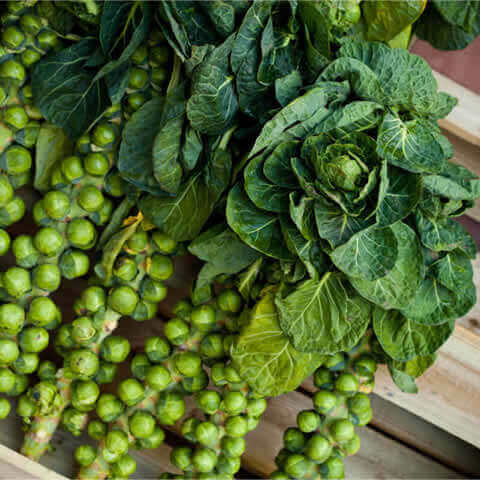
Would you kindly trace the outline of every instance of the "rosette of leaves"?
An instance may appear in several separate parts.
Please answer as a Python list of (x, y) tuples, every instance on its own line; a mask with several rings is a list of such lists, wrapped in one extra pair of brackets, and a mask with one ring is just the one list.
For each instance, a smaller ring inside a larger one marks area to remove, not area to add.
[[(276, 299), (281, 329), (298, 350), (330, 354), (349, 348), (342, 342), (357, 342), (371, 320), (372, 304), (376, 305), (373, 323), (376, 334), (390, 357), (399, 361), (408, 361), (417, 356), (433, 354), (451, 334), (454, 320), (468, 311), (476, 303), (470, 261), (477, 252), (471, 236), (452, 219), (465, 211), (479, 195), (479, 180), (467, 170), (448, 161), (454, 152), (438, 128), (437, 119), (448, 113), (456, 101), (438, 91), (431, 69), (423, 60), (403, 50), (390, 48), (378, 43), (347, 42), (339, 51), (338, 58), (326, 67), (307, 93), (290, 103), (265, 124), (249, 155), (243, 178), (229, 193), (226, 211), (229, 226), (248, 246), (285, 263), (302, 263), (310, 278), (291, 291), (279, 292)], [(389, 68), (412, 65), (407, 75), (389, 73)], [(332, 339), (323, 334), (332, 324), (339, 329)], [(399, 322), (404, 326), (406, 335), (396, 335)]]

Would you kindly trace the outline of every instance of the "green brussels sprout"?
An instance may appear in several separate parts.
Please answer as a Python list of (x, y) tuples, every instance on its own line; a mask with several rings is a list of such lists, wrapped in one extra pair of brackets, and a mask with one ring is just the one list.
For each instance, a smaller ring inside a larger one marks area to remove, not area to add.
[(201, 372), (202, 364), (201, 358), (198, 354), (194, 352), (189, 352), (187, 351), (176, 354), (174, 358), (174, 364), (176, 368), (183, 376), (192, 377), (196, 376)]
[(312, 460), (317, 463), (322, 463), (326, 461), (332, 454), (333, 448), (331, 442), (323, 436), (319, 434), (315, 434), (309, 438), (306, 444), (305, 449), (305, 455)]
[(149, 413), (144, 411), (138, 410), (129, 418), (129, 428), (132, 435), (136, 438), (140, 439), (147, 438), (154, 433), (155, 425), (156, 425), (155, 418)]
[(61, 282), (61, 274), (60, 270), (58, 266), (53, 264), (42, 264), (35, 268), (32, 275), (33, 285), (38, 288), (45, 291), (50, 292), (56, 291), (59, 287)]
[(66, 216), (69, 211), (70, 207), (70, 200), (67, 194), (63, 192), (59, 191), (49, 191), (44, 197), (42, 202), (45, 212), (49, 218), (56, 220), (62, 219)]
[(247, 406), (247, 400), (245, 396), (242, 392), (235, 391), (231, 391), (226, 394), (223, 401), (224, 408), (227, 414), (232, 415), (238, 415), (244, 412)]
[(11, 405), (9, 401), (5, 398), (4, 397), (0, 398), (0, 419), (2, 420), (6, 418), (9, 414), (11, 409)]
[(25, 36), (21, 30), (15, 25), (11, 25), (6, 27), (2, 33), (1, 38), (3, 44), (9, 49), (16, 50), (23, 46), (25, 40)]
[(334, 421), (330, 426), (330, 432), (333, 438), (336, 442), (341, 443), (347, 442), (351, 440), (355, 434), (354, 425), (350, 420), (344, 419), (340, 419)]
[(246, 418), (242, 416), (238, 415), (239, 416), (233, 416), (228, 418), (225, 423), (225, 430), (227, 435), (236, 438), (245, 436), (248, 431), (248, 427)]
[(137, 273), (138, 269), (137, 270), (137, 265), (134, 259), (127, 257), (119, 257), (115, 263), (113, 272), (115, 276), (118, 279), (124, 282), (128, 282), (132, 281), (135, 277)]
[(84, 381), (75, 381), (72, 387), (72, 395), (71, 400), (73, 407), (82, 412), (87, 412), (92, 410), (95, 408), (95, 404), (100, 394), (99, 386), (94, 382), (90, 380)]
[(232, 476), (237, 473), (241, 466), (241, 462), (240, 458), (236, 457), (229, 457), (223, 454), (219, 456), (216, 468), (219, 474), (227, 475)]
[(134, 311), (139, 300), (138, 296), (135, 290), (128, 286), (121, 286), (113, 288), (110, 293), (108, 299), (108, 304), (111, 309), (122, 315), (131, 315)]
[(81, 302), (87, 312), (92, 314), (98, 312), (102, 308), (106, 306), (107, 300), (106, 294), (104, 289), (100, 287), (96, 286), (91, 286), (84, 290), (81, 296)]
[(0, 209), (0, 227), (4, 227), (12, 225), (20, 221), (24, 217), (26, 209), (25, 203), (21, 197), (17, 195), (5, 206)]
[(4, 169), (8, 175), (16, 175), (24, 173), (30, 170), (32, 166), (32, 159), (31, 154), (28, 149), (22, 146), (18, 145), (13, 145), (8, 148), (4, 153), (3, 158)]
[(147, 437), (142, 439), (138, 439), (137, 443), (140, 448), (153, 449), (157, 448), (161, 446), (165, 438), (165, 434), (163, 430), (157, 425), (156, 425), (152, 434)]
[(93, 213), (89, 216), (93, 222), (97, 225), (102, 226), (106, 224), (110, 219), (113, 213), (115, 206), (112, 200), (106, 197), (101, 208), (96, 212)]
[(132, 113), (136, 111), (148, 100), (147, 96), (142, 93), (138, 92), (131, 94), (127, 96), (126, 101), (127, 101), (126, 110)]
[(62, 235), (58, 231), (51, 227), (44, 227), (38, 231), (35, 235), (33, 240), (36, 248), (41, 254), (47, 257), (52, 257), (56, 255), (63, 249), (64, 245), (64, 241)]
[(127, 478), (132, 475), (136, 470), (136, 462), (134, 458), (127, 454), (124, 455), (116, 462), (111, 466), (111, 470), (113, 478)]
[(321, 414), (325, 415), (329, 413), (334, 410), (337, 405), (337, 397), (335, 393), (329, 391), (321, 390), (316, 392), (313, 398), (313, 404), (316, 411)]
[(324, 364), (325, 367), (329, 369), (334, 371), (341, 370), (344, 368), (346, 360), (346, 356), (343, 352), (339, 352), (335, 354), (334, 355), (328, 356)]
[(83, 346), (88, 345), (97, 335), (97, 331), (94, 322), (91, 318), (85, 316), (81, 316), (83, 317), (76, 318), (72, 323), (71, 335), (76, 344)]
[[(51, 174), (50, 179), (50, 184), (52, 189), (57, 189), (70, 185), (69, 181), (64, 176), (61, 168), (54, 168)], [(40, 201), (36, 203), (38, 204), (37, 205), (44, 202)]]
[(124, 181), (117, 172), (110, 172), (106, 178), (105, 186), (106, 190), (111, 196), (116, 197), (120, 197), (124, 195), (125, 191), (125, 183)]
[(78, 203), (85, 211), (90, 212), (95, 212), (100, 210), (104, 202), (104, 197), (102, 193), (99, 189), (92, 185), (87, 185), (82, 188), (78, 194)]
[(209, 359), (219, 359), (225, 356), (225, 352), (223, 338), (222, 334), (210, 334), (203, 338), (200, 344), (200, 353), (202, 357)]
[(55, 342), (56, 347), (62, 349), (69, 350), (75, 347), (76, 343), (73, 337), (73, 324), (67, 324), (60, 327), (56, 333)]
[(94, 128), (92, 136), (92, 141), (96, 146), (100, 147), (105, 148), (112, 145), (116, 141), (117, 134), (116, 130), (112, 124), (108, 123), (102, 123)]
[(209, 378), (207, 373), (202, 369), (199, 374), (193, 377), (186, 377), (182, 379), (181, 385), (185, 391), (191, 394), (198, 392), (205, 389), (209, 383)]
[(115, 429), (110, 430), (105, 437), (105, 445), (106, 449), (113, 453), (117, 454), (121, 456), (127, 453), (129, 447), (129, 443), (127, 435), (123, 431)]
[(230, 457), (241, 457), (245, 451), (246, 445), (245, 439), (240, 437), (235, 438), (233, 437), (224, 437), (221, 442), (222, 448), (222, 452), (225, 456)]
[(90, 445), (80, 445), (75, 451), (74, 456), (77, 463), (83, 467), (87, 467), (93, 463), (96, 457), (96, 451), (94, 447)]
[(47, 348), (49, 341), (49, 335), (48, 331), (44, 328), (38, 327), (27, 327), (20, 333), (19, 338), (19, 344), (21, 348), (24, 352), (33, 353), (39, 353)]
[(345, 395), (350, 396), (354, 395), (359, 389), (359, 384), (358, 380), (354, 374), (348, 373), (341, 373), (337, 378), (335, 382), (335, 389), (339, 392)]
[(170, 320), (165, 324), (164, 333), (169, 342), (170, 342), (174, 345), (180, 345), (184, 343), (189, 337), (189, 328), (186, 322), (185, 322), (179, 318), (174, 318)]
[(221, 402), (221, 397), (219, 393), (215, 391), (211, 390), (207, 390), (198, 393), (195, 398), (196, 403), (203, 412), (208, 415), (213, 415), (219, 410)]
[(133, 53), (130, 59), (134, 64), (139, 65), (146, 62), (148, 54), (147, 46), (144, 44), (140, 46), (133, 52)]
[(107, 463), (112, 464), (116, 462), (122, 457), (122, 453), (113, 452), (109, 450), (106, 448), (104, 448), (101, 453), (103, 458)]
[(168, 74), (166, 69), (162, 68), (153, 68), (151, 74), (151, 79), (153, 84), (157, 86), (161, 86), (165, 84), (168, 79)]
[(112, 363), (106, 362), (101, 361), (99, 368), (93, 380), (98, 384), (106, 384), (111, 383), (114, 381), (117, 371), (117, 365)]
[(67, 408), (62, 415), (62, 424), (64, 428), (74, 436), (78, 436), (81, 435), (88, 421), (88, 414), (85, 413), (74, 408)]
[(373, 414), (371, 409), (370, 400), (369, 396), (363, 393), (358, 393), (353, 397), (348, 400), (349, 415), (350, 419), (354, 424), (358, 425), (363, 426), (370, 422)]
[(372, 356), (368, 354), (362, 354), (355, 360), (354, 365), (354, 370), (361, 375), (366, 376), (373, 376), (375, 373), (377, 368), (377, 364)]
[(294, 454), (287, 457), (284, 468), (286, 473), (293, 478), (304, 478), (311, 467), (311, 463), (305, 456), (298, 454)]
[(0, 371), (0, 393), (8, 393), (14, 388), (16, 380), (17, 375), (9, 369), (7, 368), (1, 368)]
[(300, 412), (297, 416), (297, 424), (300, 430), (305, 433), (309, 433), (315, 431), (319, 427), (320, 423), (320, 416), (314, 411), (309, 411), (305, 410)]
[(137, 254), (143, 252), (148, 246), (149, 238), (147, 233), (143, 230), (139, 230), (132, 235), (128, 240), (126, 246), (126, 251), (132, 254)]
[(37, 407), (34, 401), (30, 399), (28, 395), (21, 395), (18, 400), (16, 411), (17, 415), (21, 417), (30, 417), (34, 416), (37, 410)]
[(124, 406), (122, 402), (119, 398), (112, 394), (108, 393), (102, 393), (98, 399), (96, 406), (96, 412), (98, 416), (103, 422), (110, 423), (114, 421), (122, 414), (124, 410)]
[(61, 171), (66, 180), (70, 183), (77, 183), (85, 174), (82, 162), (80, 158), (76, 156), (71, 156), (64, 159), (61, 164)]
[(295, 428), (288, 428), (283, 435), (283, 440), (284, 446), (289, 452), (296, 453), (301, 453), (305, 445), (306, 440), (304, 434), (299, 429)]
[(225, 377), (228, 382), (231, 383), (237, 384), (242, 382), (242, 379), (236, 370), (232, 365), (227, 365), (225, 368)]
[(17, 267), (11, 267), (4, 273), (3, 278), (3, 286), (9, 295), (15, 298), (19, 298), (21, 297), (31, 290), (31, 282), (30, 275), (29, 271), (23, 268)]
[(42, 30), (37, 36), (37, 42), (40, 48), (44, 50), (49, 50), (47, 49), (54, 48), (58, 43), (58, 39), (57, 35), (54, 31), (50, 30)]
[(12, 186), (7, 176), (5, 175), (0, 175), (0, 206), (2, 207), (6, 205), (13, 199), (14, 195), (14, 191)]
[(132, 318), (137, 321), (144, 321), (149, 320), (153, 318), (157, 312), (157, 304), (149, 302), (142, 300), (141, 299), (138, 303), (134, 312), (132, 315)]
[(18, 347), (15, 341), (3, 337), (0, 341), (0, 366), (7, 366), (12, 364), (16, 361), (19, 356), (20, 352)]
[(132, 359), (130, 367), (133, 375), (138, 379), (142, 381), (146, 380), (147, 373), (151, 365), (151, 364), (146, 354), (140, 353), (135, 355)]
[(25, 128), (29, 120), (28, 116), (25, 111), (21, 106), (13, 105), (6, 108), (3, 113), (3, 119), (5, 124), (9, 127), (15, 130), (19, 130)]
[(170, 257), (159, 254), (154, 254), (152, 257), (151, 262), (148, 273), (151, 278), (155, 280), (160, 281), (167, 280), (173, 274), (174, 268), (172, 260)]
[(328, 476), (328, 478), (335, 479), (344, 479), (344, 467), (341, 458), (336, 457), (332, 455), (323, 465), (324, 470)]
[(98, 152), (92, 152), (87, 155), (84, 161), (84, 166), (87, 173), (93, 176), (103, 176), (107, 173), (110, 168), (110, 163), (108, 157), (104, 153)]
[(9, 234), (5, 230), (1, 229), (0, 230), (0, 255), (5, 255), (8, 251), (10, 249), (11, 241)]
[(192, 463), (193, 453), (192, 449), (187, 447), (176, 447), (172, 449), (170, 459), (171, 463), (176, 467), (181, 470), (187, 470)]
[(139, 90), (143, 88), (147, 85), (149, 80), (149, 76), (147, 71), (143, 69), (133, 67), (130, 72), (129, 88), (136, 90)]
[(190, 417), (185, 420), (182, 424), (181, 429), (181, 434), (184, 438), (190, 442), (195, 443), (197, 442), (197, 438), (195, 433), (196, 427), (202, 422), (194, 417)]
[(40, 363), (40, 364), (38, 368), (37, 375), (40, 379), (42, 381), (54, 381), (56, 377), (57, 370), (56, 366), (52, 361), (44, 360)]
[(211, 373), (211, 377), (214, 384), (218, 386), (224, 385), (228, 382), (226, 382), (225, 371), (225, 365), (222, 363), (217, 363), (212, 366)]
[(81, 379), (87, 379), (93, 377), (97, 373), (99, 366), (99, 360), (97, 355), (93, 352), (89, 350), (85, 349), (78, 349), (70, 353), (68, 357), (68, 366), (73, 375), (74, 378)]
[(177, 242), (172, 238), (164, 233), (159, 231), (155, 231), (152, 236), (153, 241), (156, 247), (163, 253), (168, 254), (172, 254), (175, 250), (177, 246)]
[(361, 445), (361, 441), (359, 437), (355, 434), (352, 439), (342, 445), (343, 452), (347, 455), (355, 455), (360, 449)]
[(34, 353), (20, 352), (13, 364), (13, 367), (16, 373), (22, 375), (28, 375), (34, 373), (37, 369), (39, 365), (39, 358), (38, 354)]
[(211, 330), (215, 325), (216, 319), (215, 310), (209, 305), (204, 305), (193, 308), (191, 315), (191, 322), (193, 326), (197, 329), (202, 332), (207, 332)]
[(214, 447), (219, 438), (219, 430), (217, 426), (211, 422), (207, 421), (199, 422), (195, 429), (195, 437), (199, 443), (205, 446), (210, 447)]
[(132, 406), (137, 404), (144, 398), (145, 392), (143, 385), (136, 379), (131, 378), (123, 381), (119, 384), (117, 391), (119, 398), (128, 406)]
[(283, 472), (282, 472), (278, 470), (276, 471), (275, 471), (270, 474), (270, 480), (289, 480), (289, 476)]
[(24, 52), (21, 53), (21, 59), (22, 63), (25, 67), (30, 68), (37, 62), (41, 59), (41, 54), (35, 50), (31, 48), (27, 48)]
[(67, 238), (71, 245), (77, 248), (82, 249), (88, 249), (92, 247), (95, 242), (97, 237), (97, 233), (95, 228), (93, 224), (88, 220), (83, 218), (76, 218), (69, 223), (67, 227)]
[(3, 77), (15, 80), (21, 84), (25, 81), (26, 77), (26, 73), (24, 67), (18, 62), (12, 59), (9, 59), (0, 64), (0, 77)]
[(34, 204), (33, 211), (33, 218), (36, 224), (39, 225), (46, 225), (50, 223), (51, 221), (47, 215), (43, 206), (43, 202), (40, 200)]
[(161, 392), (158, 397), (157, 410), (157, 418), (160, 423), (164, 425), (173, 425), (185, 414), (185, 402), (183, 398), (179, 393), (173, 392)]
[(236, 313), (240, 311), (242, 307), (243, 302), (241, 297), (236, 290), (229, 289), (221, 292), (217, 299), (218, 306), (225, 312)]
[(97, 420), (93, 420), (89, 422), (87, 431), (89, 436), (97, 441), (102, 439), (106, 436), (107, 432), (107, 425), (101, 421)]
[(247, 414), (252, 417), (256, 418), (261, 416), (266, 409), (267, 407), (267, 401), (263, 398), (250, 398), (247, 403)]
[(36, 297), (31, 302), (29, 310), (27, 314), (27, 321), (31, 324), (38, 327), (43, 327), (49, 324), (54, 321), (58, 313), (58, 309), (53, 300), (48, 297)]
[(17, 265), (24, 268), (32, 268), (37, 264), (40, 257), (40, 253), (35, 246), (32, 237), (28, 235), (18, 235), (14, 240), (12, 244), (12, 251), (15, 257)]
[(143, 300), (154, 303), (158, 303), (166, 298), (168, 289), (163, 283), (155, 281), (149, 277), (145, 277), (142, 282), (140, 289), (140, 294)]
[(190, 317), (193, 307), (189, 301), (185, 300), (179, 300), (175, 305), (173, 309), (173, 313), (178, 317), (185, 320), (190, 318)]
[(19, 306), (13, 303), (6, 304), (0, 305), (0, 331), (8, 335), (16, 336), (22, 329), (24, 324), (25, 318), (25, 313), (23, 309)]
[(101, 354), (102, 358), (108, 362), (115, 363), (121, 363), (125, 361), (128, 356), (130, 352), (130, 343), (126, 338), (118, 336), (108, 336), (103, 342), (101, 346)]
[(314, 384), (317, 389), (327, 389), (329, 390), (333, 389), (333, 385), (334, 379), (332, 372), (325, 368), (319, 368), (315, 371), (313, 379), (314, 379)]
[(147, 372), (145, 381), (147, 386), (153, 390), (157, 391), (161, 391), (168, 387), (171, 383), (172, 379), (170, 374), (167, 368), (162, 365), (154, 365), (149, 368)]
[(170, 50), (167, 46), (163, 45), (159, 45), (150, 49), (149, 54), (152, 64), (159, 66), (168, 63), (170, 56)]

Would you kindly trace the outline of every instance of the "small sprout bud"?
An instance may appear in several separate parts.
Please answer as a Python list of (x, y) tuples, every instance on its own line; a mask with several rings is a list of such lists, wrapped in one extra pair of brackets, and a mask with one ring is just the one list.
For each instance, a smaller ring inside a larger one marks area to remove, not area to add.
[(152, 365), (148, 370), (146, 376), (145, 382), (147, 386), (153, 390), (158, 391), (165, 390), (170, 384), (172, 379), (170, 374), (168, 370), (162, 365)]
[(61, 274), (60, 270), (58, 266), (53, 264), (44, 264), (37, 267), (33, 272), (33, 284), (38, 288), (45, 291), (50, 292), (56, 291), (59, 287), (61, 282)]
[(39, 353), (47, 348), (49, 340), (49, 334), (45, 328), (35, 327), (27, 327), (20, 333), (19, 338), (19, 344), (21, 348), (24, 352), (35, 353)]
[(135, 438), (142, 439), (147, 438), (153, 434), (156, 424), (155, 419), (150, 413), (143, 411), (139, 410), (134, 413), (129, 419), (129, 428), (131, 433)]
[(70, 201), (68, 196), (64, 193), (60, 191), (50, 191), (44, 196), (43, 201), (43, 207), (48, 217), (55, 220), (59, 220), (64, 218), (67, 214), (69, 210), (70, 206)]
[(106, 393), (102, 393), (98, 399), (96, 406), (96, 412), (99, 417), (102, 421), (106, 423), (110, 423), (114, 421), (122, 414), (124, 410), (124, 406), (122, 402), (119, 398), (112, 394)]
[(166, 323), (164, 333), (168, 340), (174, 345), (180, 345), (186, 341), (188, 337), (189, 333), (189, 328), (187, 324), (182, 320), (178, 318), (173, 318)]
[(180, 394), (173, 392), (160, 392), (157, 405), (157, 418), (160, 423), (166, 425), (173, 425), (185, 414), (185, 402), (183, 398)]
[(319, 427), (320, 423), (320, 417), (316, 412), (312, 411), (301, 411), (297, 416), (297, 424), (300, 430), (305, 433), (309, 433), (315, 431)]
[(139, 299), (137, 294), (135, 290), (128, 286), (120, 286), (112, 289), (109, 295), (108, 300), (108, 306), (118, 313), (122, 315), (131, 315), (135, 309)]
[(0, 420), (6, 419), (9, 414), (11, 409), (11, 405), (9, 401), (5, 398), (4, 397), (0, 398)]
[(52, 257), (56, 255), (61, 251), (64, 246), (64, 241), (62, 235), (58, 231), (51, 227), (45, 227), (40, 230), (37, 233), (34, 237), (34, 244), (37, 250), (43, 255), (47, 257)]
[(225, 423), (225, 430), (228, 436), (235, 437), (241, 437), (245, 436), (248, 432), (248, 427), (246, 418), (242, 416), (234, 416), (228, 418)]
[(328, 439), (319, 434), (315, 434), (308, 440), (305, 449), (305, 455), (312, 460), (317, 463), (323, 463), (331, 456), (332, 452), (332, 446)]
[(108, 362), (115, 363), (121, 363), (125, 361), (128, 356), (130, 352), (130, 343), (126, 338), (118, 336), (108, 336), (103, 342), (101, 348), (101, 352), (102, 358)]
[(87, 412), (93, 410), (96, 402), (100, 393), (98, 385), (94, 382), (90, 380), (85, 381), (77, 381), (73, 384), (72, 391), (72, 403), (73, 407), (82, 412)]
[(166, 280), (172, 276), (174, 269), (173, 263), (170, 257), (157, 254), (153, 255), (151, 264), (148, 272), (151, 278), (157, 281), (161, 281)]
[(69, 223), (67, 227), (67, 238), (71, 245), (77, 248), (82, 249), (88, 249), (92, 247), (95, 242), (97, 237), (97, 233), (95, 227), (89, 220), (82, 218), (76, 218)]
[(135, 473), (136, 469), (136, 463), (135, 459), (131, 456), (127, 454), (125, 454), (116, 462), (111, 466), (112, 478), (128, 478)]
[(241, 310), (243, 302), (241, 296), (234, 290), (231, 289), (222, 291), (217, 299), (218, 305), (223, 311), (233, 313), (237, 313)]
[(238, 415), (244, 412), (247, 406), (247, 400), (245, 396), (242, 392), (232, 391), (233, 392), (228, 392), (225, 396), (223, 400), (224, 407), (226, 412), (230, 415)]
[(88, 429), (88, 435), (92, 438), (96, 440), (100, 440), (104, 438), (106, 436), (107, 430), (107, 425), (104, 423), (98, 420), (93, 420), (89, 422)]
[(83, 467), (87, 467), (93, 463), (96, 457), (96, 450), (90, 445), (81, 445), (75, 450), (75, 454), (74, 454), (76, 462)]
[(117, 391), (119, 397), (127, 406), (131, 406), (135, 405), (141, 401), (144, 397), (145, 392), (142, 384), (136, 379), (131, 378), (123, 381), (119, 385)]
[(192, 325), (201, 332), (207, 332), (211, 330), (215, 325), (216, 318), (215, 311), (210, 305), (202, 305), (193, 309), (191, 315), (191, 321)]

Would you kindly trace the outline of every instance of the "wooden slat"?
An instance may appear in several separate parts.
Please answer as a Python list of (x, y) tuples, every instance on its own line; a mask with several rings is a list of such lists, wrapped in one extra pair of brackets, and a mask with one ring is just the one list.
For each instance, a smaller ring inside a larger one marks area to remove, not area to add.
[(458, 99), (458, 104), (448, 116), (447, 118), (443, 119), (439, 122), (442, 127), (473, 144), (480, 146), (480, 96), (464, 87), (440, 73), (434, 72), (435, 78), (437, 79), (439, 90), (449, 93)]

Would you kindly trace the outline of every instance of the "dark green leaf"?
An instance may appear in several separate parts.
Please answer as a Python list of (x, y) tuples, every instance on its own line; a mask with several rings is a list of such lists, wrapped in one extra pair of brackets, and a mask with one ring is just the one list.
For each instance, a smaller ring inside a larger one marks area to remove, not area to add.
[(294, 70), (286, 75), (275, 80), (275, 95), (277, 100), (283, 108), (284, 107), (293, 100), (300, 95), (300, 90), (303, 83), (301, 74), (298, 70)]
[(183, 169), (188, 172), (193, 170), (196, 166), (200, 158), (203, 147), (201, 135), (196, 131), (188, 125), (185, 131), (184, 142), (182, 148), (181, 157), (181, 161)]
[(388, 366), (390, 374), (392, 379), (396, 385), (402, 392), (407, 393), (414, 394), (418, 393), (418, 387), (416, 386), (415, 379), (406, 373), (393, 367), (391, 363), (389, 363)]
[(261, 269), (263, 262), (263, 257), (261, 257), (251, 264), (249, 268), (237, 276), (237, 281), (236, 286), (238, 291), (247, 303), (250, 299), (251, 290), (256, 281)]
[(314, 206), (315, 200), (301, 195), (298, 197), (293, 191), (290, 196), (290, 204), (289, 213), (291, 219), (305, 239), (309, 240), (313, 240), (317, 238)]

